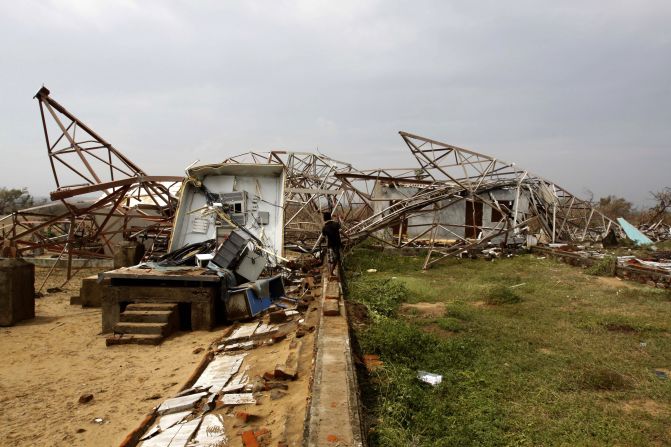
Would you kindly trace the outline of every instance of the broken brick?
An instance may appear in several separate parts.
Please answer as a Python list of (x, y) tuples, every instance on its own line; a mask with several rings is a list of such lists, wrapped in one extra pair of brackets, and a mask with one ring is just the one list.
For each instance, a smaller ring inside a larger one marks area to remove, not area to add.
[(277, 365), (274, 372), (274, 378), (282, 380), (295, 380), (297, 376), (297, 372), (295, 368), (288, 367), (285, 365)]
[(247, 447), (259, 447), (259, 444), (256, 437), (254, 432), (251, 430), (247, 431), (246, 431), (241, 434), (243, 444)]
[(246, 423), (249, 420), (254, 418), (254, 415), (251, 414), (246, 412), (240, 411), (239, 411), (235, 413), (235, 417)]
[(284, 383), (275, 381), (269, 381), (264, 384), (264, 389), (267, 391), (274, 389), (279, 389), (286, 390), (288, 389), (288, 385)]
[(271, 312), (269, 315), (269, 321), (274, 324), (283, 323), (287, 321), (287, 316), (284, 310), (278, 310), (280, 311)]

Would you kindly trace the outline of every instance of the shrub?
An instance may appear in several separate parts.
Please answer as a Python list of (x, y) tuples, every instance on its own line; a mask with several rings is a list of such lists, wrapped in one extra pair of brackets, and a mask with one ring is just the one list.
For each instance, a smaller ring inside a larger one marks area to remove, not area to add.
[(391, 316), (395, 314), (398, 307), (402, 302), (407, 300), (409, 293), (408, 289), (402, 282), (389, 279), (363, 278), (351, 284), (350, 291), (350, 298), (355, 301), (364, 304), (368, 309), (372, 316)]
[(617, 264), (617, 261), (615, 257), (606, 256), (586, 269), (586, 273), (591, 275), (598, 276), (615, 276), (615, 272)]

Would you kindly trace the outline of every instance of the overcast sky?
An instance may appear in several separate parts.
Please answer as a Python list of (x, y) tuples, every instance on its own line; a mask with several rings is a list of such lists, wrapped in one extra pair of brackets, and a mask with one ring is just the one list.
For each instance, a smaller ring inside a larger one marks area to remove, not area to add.
[(671, 184), (671, 2), (667, 0), (595, 1), (351, 1), (134, 1), (128, 0), (0, 1), (0, 186), (25, 187), (42, 196), (55, 188), (40, 126), (38, 104), (32, 97), (44, 83), (57, 100), (152, 175), (179, 175), (192, 161), (213, 162), (250, 150), (319, 151), (363, 169), (413, 165), (398, 132), (404, 130), (512, 161), (583, 196), (590, 189), (597, 198), (612, 193), (644, 205), (649, 192)]

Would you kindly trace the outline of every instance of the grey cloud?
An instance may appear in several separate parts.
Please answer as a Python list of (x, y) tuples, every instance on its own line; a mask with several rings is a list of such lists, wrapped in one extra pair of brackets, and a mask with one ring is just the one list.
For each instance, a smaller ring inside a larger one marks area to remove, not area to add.
[[(31, 97), (44, 82), (59, 100), (150, 173), (176, 174), (197, 158), (209, 162), (252, 149), (318, 150), (363, 168), (412, 165), (396, 131), (406, 130), (513, 161), (578, 193), (588, 188), (598, 196), (614, 193), (643, 204), (649, 191), (668, 185), (671, 102), (671, 35), (667, 32), (671, 8), (669, 1), (587, 1), (547, 2), (528, 1), (414, 2), (286, 2), (148, 1), (94, 2), (72, 0), (47, 2), (7, 2), (0, 4), (1, 67), (0, 152), (12, 154), (2, 182), (9, 186), (26, 186), (43, 195), (54, 187), (39, 126), (38, 109)], [(34, 175), (27, 176), (17, 167), (30, 165)]]

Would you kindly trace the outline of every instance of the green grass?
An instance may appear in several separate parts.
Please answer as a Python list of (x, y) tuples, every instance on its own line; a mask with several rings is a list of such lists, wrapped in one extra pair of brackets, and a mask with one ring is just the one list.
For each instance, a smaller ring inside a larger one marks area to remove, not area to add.
[[(655, 368), (671, 369), (671, 295), (667, 291), (586, 275), (581, 269), (528, 255), (490, 262), (479, 260), (448, 260), (422, 272), (423, 257), (399, 257), (359, 248), (345, 261), (350, 273), (351, 297), (364, 304), (375, 317), (354, 335), (361, 353), (379, 354), (385, 367), (361, 377), (365, 408), (371, 427), (369, 443), (373, 446), (415, 445), (419, 446), (652, 445), (671, 445), (671, 381), (655, 377)], [(445, 314), (436, 316), (398, 310), (401, 303), (445, 303)], [(417, 369), (443, 374), (442, 384), (433, 388), (415, 379)], [(378, 269), (377, 273), (365, 273), (368, 268)]]
[(615, 273), (617, 265), (617, 261), (616, 257), (611, 256), (607, 256), (602, 259), (586, 269), (585, 272), (588, 274), (596, 276), (615, 276)]

